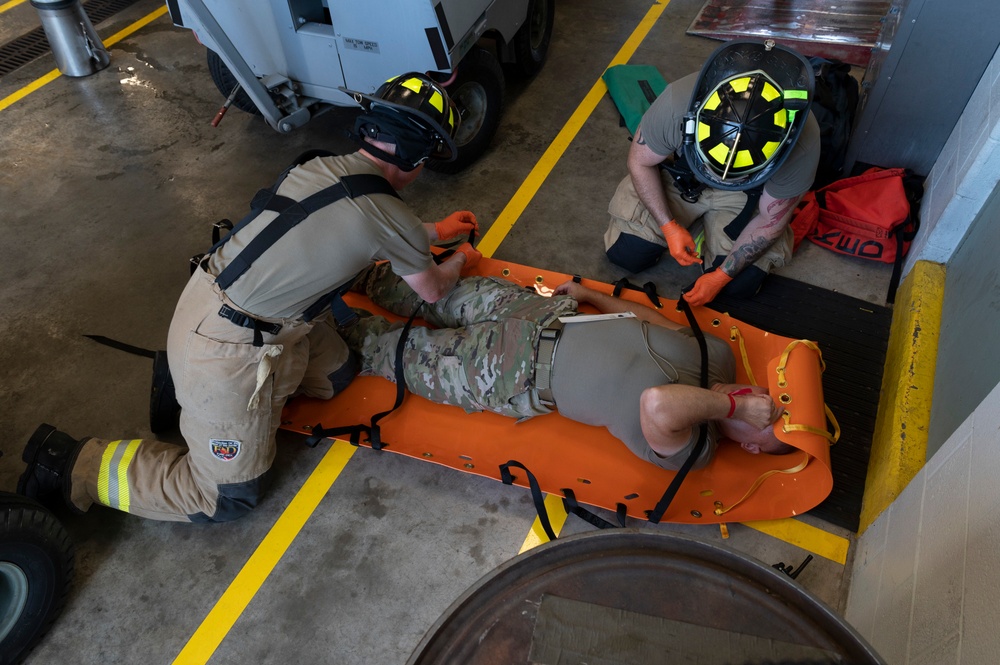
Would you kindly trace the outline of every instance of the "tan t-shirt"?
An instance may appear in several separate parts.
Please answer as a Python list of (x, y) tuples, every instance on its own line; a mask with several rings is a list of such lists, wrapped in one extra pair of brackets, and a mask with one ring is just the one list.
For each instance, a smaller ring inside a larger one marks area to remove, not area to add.
[[(688, 445), (670, 457), (660, 457), (650, 447), (641, 430), (639, 400), (645, 388), (671, 383), (699, 386), (701, 367), (700, 345), (689, 327), (677, 330), (646, 324), (646, 341), (659, 358), (654, 359), (647, 349), (642, 323), (634, 318), (564, 324), (558, 343), (551, 378), (553, 398), (560, 414), (573, 420), (606, 428), (640, 457), (668, 469), (680, 468), (696, 444), (699, 428), (695, 427)], [(705, 335), (709, 364), (709, 384), (733, 382), (735, 374), (735, 359), (727, 344), (712, 335)], [(695, 467), (705, 466), (714, 454), (718, 436), (717, 425), (709, 423), (707, 443)]]
[[(668, 85), (645, 113), (640, 123), (639, 130), (648, 147), (655, 153), (672, 159), (675, 151), (679, 152), (683, 144), (683, 118), (688, 109), (699, 76), (695, 72)], [(820, 130), (814, 115), (810, 112), (805, 125), (788, 157), (766, 182), (764, 188), (769, 195), (777, 199), (795, 198), (809, 191), (815, 178), (820, 154)]]
[[(418, 217), (399, 199), (386, 193), (352, 198), (344, 198), (311, 214), (272, 245), (225, 293), (237, 306), (257, 316), (271, 318), (296, 318), (323, 296), (350, 279), (374, 261), (389, 260), (396, 275), (405, 276), (425, 271), (432, 263), (429, 239)], [(316, 158), (291, 170), (278, 189), (278, 194), (300, 201), (336, 182), (345, 175), (381, 173), (374, 164), (358, 152), (342, 156)], [(264, 211), (252, 222), (233, 236), (211, 256), (207, 268), (216, 277), (278, 213)]]

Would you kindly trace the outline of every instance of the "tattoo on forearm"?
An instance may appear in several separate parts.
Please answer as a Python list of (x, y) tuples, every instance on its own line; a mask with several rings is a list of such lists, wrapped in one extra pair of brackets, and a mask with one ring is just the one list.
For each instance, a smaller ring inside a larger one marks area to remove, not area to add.
[(799, 198), (776, 199), (769, 202), (764, 210), (760, 211), (755, 219), (751, 221), (744, 233), (749, 236), (749, 240), (736, 245), (722, 265), (723, 269), (727, 274), (734, 276), (763, 256), (766, 251), (784, 232), (789, 212), (797, 205)]
[(723, 264), (723, 269), (729, 276), (735, 276), (765, 253), (773, 241), (766, 238), (753, 238), (750, 242), (741, 246), (735, 248), (727, 258)]
[(790, 209), (797, 204), (797, 199), (778, 199), (769, 204), (766, 211), (767, 221), (767, 226), (772, 226), (782, 221)]

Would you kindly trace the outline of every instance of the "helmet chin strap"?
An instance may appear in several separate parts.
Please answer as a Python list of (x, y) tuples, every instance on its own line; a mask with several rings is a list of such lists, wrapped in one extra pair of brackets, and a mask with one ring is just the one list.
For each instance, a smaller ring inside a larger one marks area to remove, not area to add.
[[(397, 166), (405, 171), (413, 171), (433, 153), (433, 144), (429, 142), (427, 135), (392, 113), (376, 113), (362, 114), (356, 119), (353, 134), (348, 134), (352, 139), (362, 142), (366, 150), (384, 160)], [(391, 154), (363, 140), (366, 138), (396, 145), (395, 154)]]
[(416, 169), (424, 160), (422, 159), (416, 163), (402, 159), (400, 156), (390, 153), (365, 140), (365, 136), (349, 131), (347, 133), (348, 138), (357, 143), (367, 152), (380, 159), (396, 166), (405, 172), (410, 172)]

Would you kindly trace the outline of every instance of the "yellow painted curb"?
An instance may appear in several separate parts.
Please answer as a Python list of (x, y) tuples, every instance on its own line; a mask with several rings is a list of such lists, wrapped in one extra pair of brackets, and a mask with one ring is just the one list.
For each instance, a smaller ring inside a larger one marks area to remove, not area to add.
[(926, 462), (927, 441), (945, 282), (945, 269), (943, 265), (919, 260), (901, 284), (896, 297), (882, 382), (880, 402), (876, 422), (860, 520), (859, 535), (892, 503)]

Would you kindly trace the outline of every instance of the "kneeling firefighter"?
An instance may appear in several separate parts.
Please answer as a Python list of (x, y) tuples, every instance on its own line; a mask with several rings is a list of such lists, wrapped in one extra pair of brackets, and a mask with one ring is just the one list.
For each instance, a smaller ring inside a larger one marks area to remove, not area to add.
[(731, 41), (717, 48), (701, 69), (668, 85), (643, 116), (628, 153), (628, 175), (621, 181), (609, 206), (610, 223), (604, 238), (608, 259), (634, 273), (654, 266), (665, 250), (682, 266), (703, 264), (688, 228), (699, 221), (703, 222), (706, 271), (683, 297), (694, 305), (706, 304), (722, 291), (741, 298), (754, 295), (768, 273), (791, 259), (793, 235), (789, 224), (797, 202), (812, 186), (820, 155), (820, 129), (810, 109), (814, 88), (813, 69), (799, 53), (769, 41)]
[(344, 389), (359, 369), (338, 331), (353, 323), (353, 313), (340, 298), (360, 271), (382, 259), (425, 300), (433, 302), (451, 290), (464, 267), (475, 265), (481, 255), (466, 242), (440, 265), (433, 261), (429, 243), (454, 238), (477, 228), (474, 214), (461, 210), (434, 224), (424, 224), (399, 198), (397, 191), (415, 180), (427, 158), (453, 160), (456, 150), (453, 139), (460, 119), (444, 88), (424, 74), (410, 73), (390, 80), (371, 95), (348, 91), (362, 107), (351, 135), (360, 145), (359, 151), (338, 157), (318, 150), (287, 170), (271, 188), (257, 192), (249, 214), (199, 260), (178, 303), (168, 334), (167, 356), (180, 410), (180, 430), (188, 447), (151, 440), (77, 439), (43, 423), (32, 435), (22, 455), (27, 467), (18, 484), (19, 492), (48, 503), (64, 501), (81, 513), (96, 503), (151, 519), (201, 522), (233, 520), (257, 506), (267, 488), (281, 410), (289, 397), (299, 394), (328, 399)]

